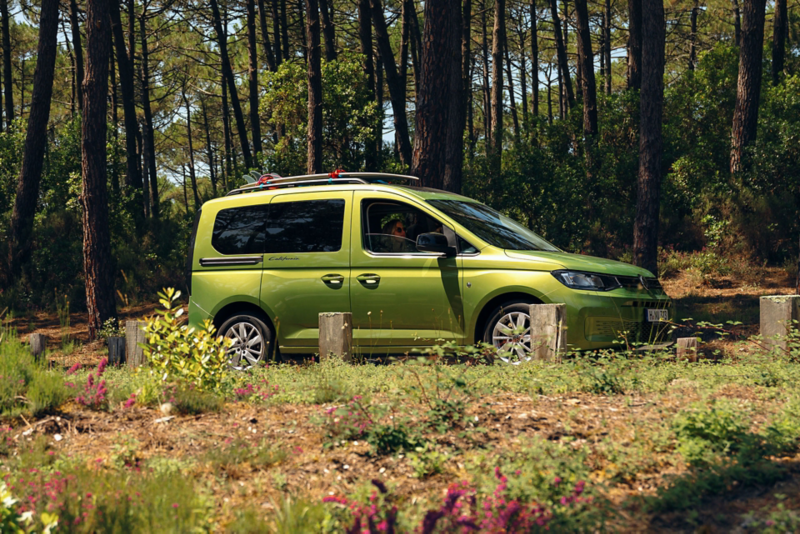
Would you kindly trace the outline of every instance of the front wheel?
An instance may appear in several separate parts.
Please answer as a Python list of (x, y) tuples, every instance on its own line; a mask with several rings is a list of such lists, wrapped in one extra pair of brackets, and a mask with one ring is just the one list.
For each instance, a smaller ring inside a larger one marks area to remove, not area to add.
[(483, 341), (496, 347), (498, 353), (497, 357), (503, 362), (514, 365), (529, 361), (533, 358), (532, 354), (531, 339), (530, 303), (516, 301), (503, 304), (495, 309), (489, 317), (484, 329)]
[(232, 344), (228, 350), (229, 362), (232, 368), (239, 370), (245, 370), (258, 366), (261, 362), (265, 361), (270, 353), (273, 338), (271, 330), (261, 318), (248, 314), (237, 314), (227, 319), (219, 329), (220, 334), (226, 338), (232, 340)]

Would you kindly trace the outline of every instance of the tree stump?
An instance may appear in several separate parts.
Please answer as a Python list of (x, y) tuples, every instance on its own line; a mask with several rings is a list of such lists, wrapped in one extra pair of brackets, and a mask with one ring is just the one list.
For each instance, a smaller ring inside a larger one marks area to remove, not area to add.
[(143, 365), (145, 361), (143, 349), (139, 344), (144, 344), (146, 340), (144, 330), (146, 323), (143, 321), (129, 320), (125, 322), (125, 338), (126, 350), (125, 350), (128, 366), (134, 368)]
[(40, 361), (44, 355), (46, 350), (47, 338), (44, 334), (32, 333), (28, 339), (30, 347), (30, 351), (35, 361)]
[(117, 336), (107, 338), (108, 346), (108, 352), (109, 356), (108, 361), (111, 366), (120, 366), (126, 361), (126, 339), (123, 337), (115, 337)]
[(328, 357), (333, 354), (349, 362), (352, 355), (352, 313), (348, 312), (324, 312), (319, 314), (319, 347), (320, 361)]
[(698, 339), (694, 337), (687, 337), (685, 338), (677, 338), (676, 359), (680, 361), (685, 359), (691, 362), (697, 362)]
[(760, 301), (760, 333), (764, 340), (765, 346), (770, 350), (786, 351), (788, 347), (787, 335), (790, 329), (798, 330), (800, 325), (796, 322), (800, 321), (800, 295), (782, 295), (778, 296), (761, 296)]
[(566, 304), (535, 304), (530, 306), (530, 324), (531, 354), (534, 359), (541, 360), (549, 360), (557, 358), (566, 352), (567, 344)]

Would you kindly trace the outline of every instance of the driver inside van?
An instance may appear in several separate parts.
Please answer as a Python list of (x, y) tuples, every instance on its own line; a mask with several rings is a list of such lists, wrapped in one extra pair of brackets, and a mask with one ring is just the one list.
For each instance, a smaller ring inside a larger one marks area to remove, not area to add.
[(381, 232), (388, 237), (384, 242), (387, 248), (389, 249), (384, 252), (409, 252), (409, 244), (406, 235), (405, 225), (404, 225), (403, 221), (397, 218), (393, 218), (384, 225)]

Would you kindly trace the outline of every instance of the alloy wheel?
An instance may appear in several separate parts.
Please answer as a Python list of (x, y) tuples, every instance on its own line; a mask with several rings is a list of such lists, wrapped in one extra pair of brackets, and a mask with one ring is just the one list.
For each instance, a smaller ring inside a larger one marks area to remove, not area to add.
[(238, 370), (246, 370), (259, 364), (266, 352), (264, 340), (259, 329), (254, 324), (244, 321), (240, 321), (231, 325), (224, 334), (225, 338), (232, 340), (232, 345), (228, 350), (229, 360), (232, 367)]
[(493, 329), (491, 339), (494, 346), (499, 352), (498, 356), (500, 360), (510, 364), (517, 365), (524, 361), (532, 360), (531, 349), (530, 316), (524, 312), (512, 311), (502, 316), (496, 323)]

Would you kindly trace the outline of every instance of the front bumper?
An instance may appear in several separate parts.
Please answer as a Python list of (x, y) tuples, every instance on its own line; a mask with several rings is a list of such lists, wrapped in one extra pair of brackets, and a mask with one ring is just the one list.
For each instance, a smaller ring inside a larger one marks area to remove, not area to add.
[[(675, 320), (675, 310), (673, 301), (663, 292), (657, 293), (633, 290), (620, 289), (609, 292), (585, 292), (583, 298), (575, 299), (572, 310), (568, 310), (568, 323), (571, 330), (568, 334), (569, 343), (573, 348), (586, 350), (639, 345), (644, 344), (649, 345), (664, 341), (669, 335), (671, 321)], [(668, 321), (648, 322), (647, 317), (647, 309), (668, 310)], [(569, 321), (569, 312), (575, 313), (575, 321)]]

